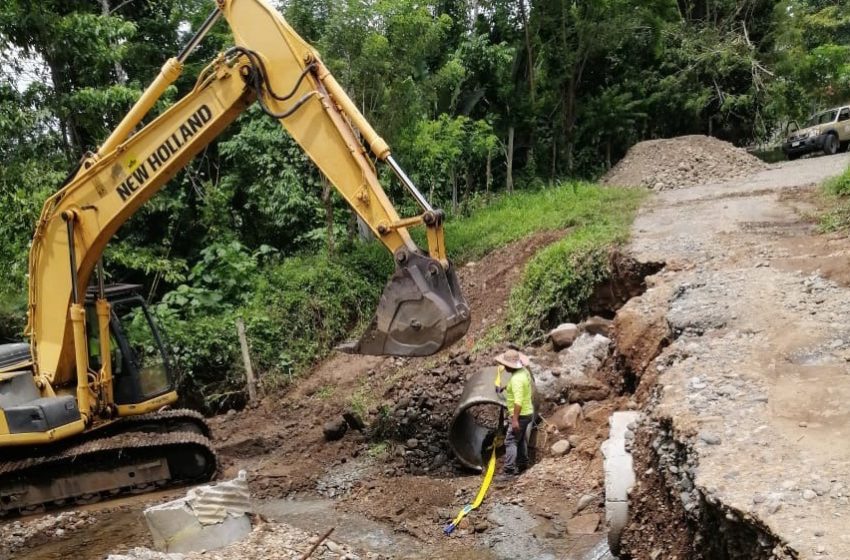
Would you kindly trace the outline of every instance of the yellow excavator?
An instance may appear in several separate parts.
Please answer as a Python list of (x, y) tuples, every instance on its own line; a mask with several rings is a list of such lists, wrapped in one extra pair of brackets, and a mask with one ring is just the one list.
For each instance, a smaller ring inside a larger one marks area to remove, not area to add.
[[(393, 256), (396, 268), (380, 299), (376, 316), (362, 338), (347, 350), (358, 353), (409, 356), (430, 355), (460, 339), (469, 327), (470, 313), (444, 245), (443, 212), (432, 207), (393, 158), (386, 142), (376, 133), (319, 58), (318, 52), (302, 39), (266, 0), (217, 0), (213, 11), (179, 55), (167, 61), (154, 81), (96, 152), (87, 154), (59, 191), (47, 200), (37, 224), (29, 258), (28, 343), (0, 346), (0, 515), (37, 511), (47, 507), (89, 502), (124, 493), (139, 493), (174, 484), (207, 480), (215, 474), (216, 460), (204, 419), (197, 412), (170, 408), (179, 400), (169, 362), (157, 325), (133, 286), (105, 284), (101, 257), (111, 237), (133, 214), (245, 109), (255, 103), (284, 127)], [(231, 28), (236, 45), (220, 54), (202, 71), (193, 90), (146, 125), (143, 119), (181, 72), (184, 60), (221, 17)], [(417, 216), (401, 218), (379, 183), (375, 163), (386, 164), (423, 210)], [(137, 347), (120, 326), (124, 317), (142, 318), (157, 349), (153, 356)], [(420, 225), (425, 227), (428, 249), (425, 253), (413, 241), (408, 228)]]

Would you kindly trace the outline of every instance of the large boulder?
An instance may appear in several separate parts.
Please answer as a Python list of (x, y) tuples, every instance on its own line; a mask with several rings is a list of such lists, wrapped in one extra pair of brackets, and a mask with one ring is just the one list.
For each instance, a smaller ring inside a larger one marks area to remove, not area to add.
[(610, 387), (604, 383), (596, 379), (581, 375), (576, 376), (572, 376), (566, 379), (566, 388), (567, 400), (571, 403), (581, 403), (589, 401), (598, 401), (606, 399), (610, 394)]
[(550, 331), (549, 336), (556, 351), (559, 351), (572, 345), (580, 333), (578, 326), (572, 323), (563, 323), (551, 331)]
[(554, 411), (548, 420), (548, 422), (556, 427), (560, 432), (573, 433), (582, 417), (582, 410), (581, 405), (575, 404), (565, 405), (558, 408)]

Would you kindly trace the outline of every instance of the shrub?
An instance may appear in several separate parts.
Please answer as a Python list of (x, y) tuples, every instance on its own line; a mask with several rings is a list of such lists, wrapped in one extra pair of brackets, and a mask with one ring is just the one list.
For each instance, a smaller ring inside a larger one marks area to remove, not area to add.
[(389, 256), (381, 247), (356, 247), (349, 255), (331, 259), (325, 255), (293, 257), (265, 271), (259, 283), (252, 302), (244, 311), (254, 357), (260, 370), (266, 371), (272, 382), (282, 380), (281, 375), (296, 376), (330, 351), (334, 346), (350, 337), (370, 320), (392, 265)]
[(825, 186), (828, 193), (841, 196), (845, 196), (850, 195), (850, 167), (840, 175), (826, 181)]

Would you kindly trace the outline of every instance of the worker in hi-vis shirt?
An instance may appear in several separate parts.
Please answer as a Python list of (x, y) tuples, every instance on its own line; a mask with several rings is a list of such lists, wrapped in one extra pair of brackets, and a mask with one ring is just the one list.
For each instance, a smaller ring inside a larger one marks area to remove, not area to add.
[(518, 474), (528, 466), (528, 448), (526, 435), (528, 426), (533, 420), (534, 412), (532, 398), (533, 394), (531, 373), (525, 366), (522, 354), (515, 350), (509, 350), (496, 357), (496, 360), (504, 369), (511, 376), (504, 391), (509, 419), (509, 424), (505, 440), (506, 453), (501, 478), (507, 479)]

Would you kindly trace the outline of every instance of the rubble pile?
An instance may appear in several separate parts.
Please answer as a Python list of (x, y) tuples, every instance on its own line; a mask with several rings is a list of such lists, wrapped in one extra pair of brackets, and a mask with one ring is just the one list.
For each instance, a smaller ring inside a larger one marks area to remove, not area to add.
[(656, 191), (675, 189), (708, 183), (718, 183), (749, 176), (768, 167), (765, 163), (743, 150), (716, 138), (698, 135), (691, 135), (674, 138), (644, 141), (633, 146), (622, 160), (615, 165), (602, 179), (603, 184), (628, 187), (646, 187)]
[(474, 369), (469, 353), (452, 353), (448, 364), (433, 368), (425, 375), (412, 378), (399, 385), (389, 397), (389, 401), (396, 404), (373, 427), (373, 437), (387, 437), (399, 443), (395, 453), (403, 455), (405, 472), (416, 475), (431, 473), (452, 474), (458, 467), (450, 460), (451, 455), (446, 436), (456, 404), (461, 395), (465, 381)]
[(96, 517), (84, 511), (68, 511), (53, 515), (46, 515), (30, 519), (16, 520), (10, 522), (4, 526), (2, 531), (3, 537), (0, 541), (0, 558), (4, 558), (9, 555), (26, 547), (35, 545), (39, 543), (55, 539), (62, 539), (69, 533), (96, 523)]
[[(247, 558), (260, 558), (270, 560), (299, 560), (321, 538), (289, 525), (281, 523), (261, 523), (244, 539), (227, 547), (218, 550), (187, 553), (163, 553), (144, 548), (137, 547), (123, 553), (110, 555), (107, 560), (194, 560), (198, 559), (215, 560), (241, 560)], [(374, 554), (359, 555), (350, 548), (336, 542), (331, 538), (321, 542), (309, 558), (320, 560), (344, 560), (377, 559), (381, 557)]]

